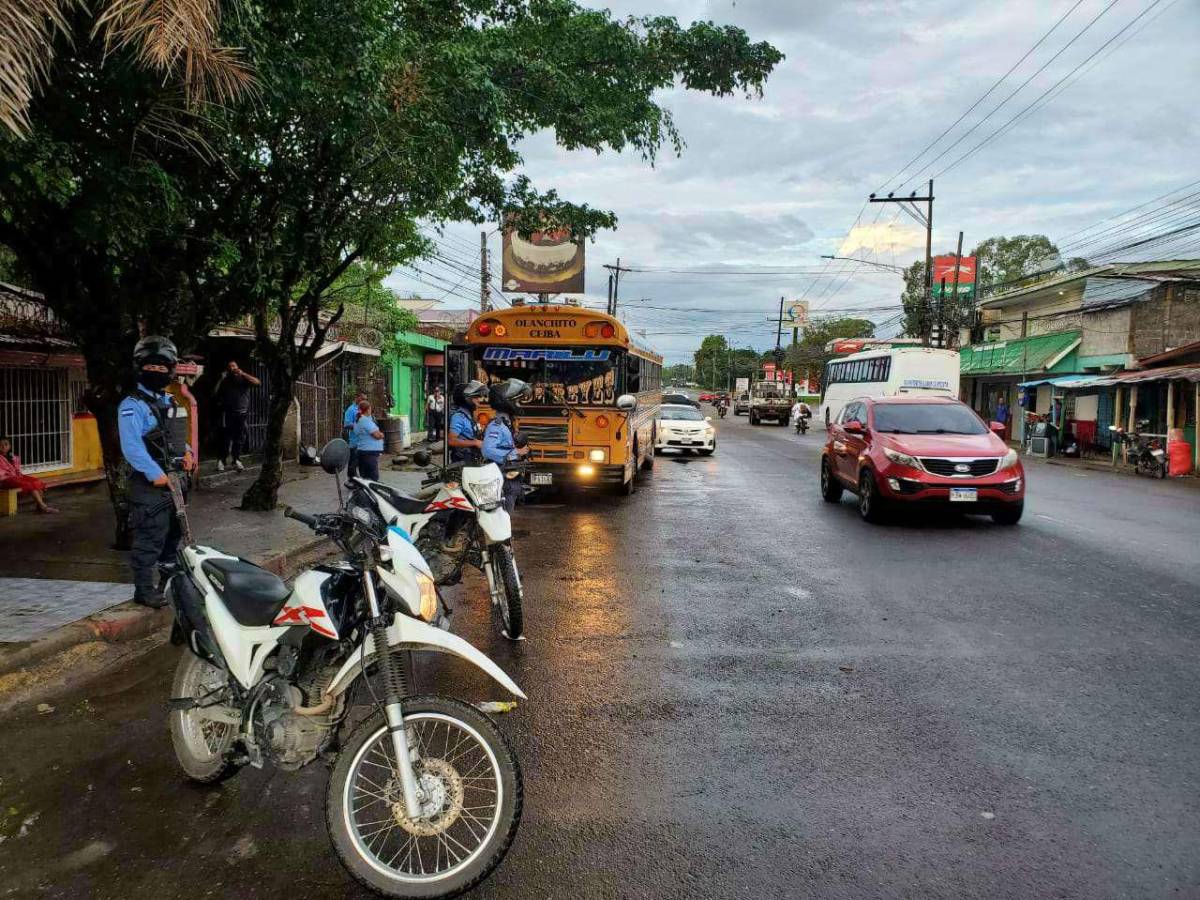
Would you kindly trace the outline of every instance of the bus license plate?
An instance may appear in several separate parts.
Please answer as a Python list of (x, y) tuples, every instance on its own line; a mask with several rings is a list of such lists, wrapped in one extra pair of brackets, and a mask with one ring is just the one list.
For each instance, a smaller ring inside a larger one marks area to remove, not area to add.
[(539, 485), (544, 486), (552, 485), (553, 481), (553, 477), (552, 473), (546, 472), (534, 472), (530, 474), (530, 484), (535, 486)]
[(973, 488), (950, 488), (950, 494), (949, 498), (951, 502), (973, 502), (977, 501), (977, 489)]

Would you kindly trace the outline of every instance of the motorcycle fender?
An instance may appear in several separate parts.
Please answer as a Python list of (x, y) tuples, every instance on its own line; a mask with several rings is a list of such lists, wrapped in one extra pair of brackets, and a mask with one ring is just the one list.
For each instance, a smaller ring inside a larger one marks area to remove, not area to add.
[(487, 543), (491, 544), (508, 541), (512, 538), (511, 518), (508, 512), (501, 506), (491, 511), (477, 510), (477, 517), (479, 525), (487, 539)]
[[(485, 655), (459, 636), (406, 616), (398, 616), (387, 631), (389, 645), (402, 650), (424, 650), (447, 653), (462, 658), (484, 672), (512, 694), (523, 700), (528, 698), (502, 669)], [(373, 636), (368, 634), (363, 644), (342, 667), (330, 685), (329, 694), (335, 697), (345, 692), (362, 673), (364, 658), (367, 665), (371, 665), (374, 654)]]

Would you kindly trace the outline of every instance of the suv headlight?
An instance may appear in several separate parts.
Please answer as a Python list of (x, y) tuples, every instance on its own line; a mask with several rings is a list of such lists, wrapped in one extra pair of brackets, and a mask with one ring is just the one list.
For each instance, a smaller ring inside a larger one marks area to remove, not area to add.
[(917, 459), (910, 455), (885, 447), (883, 451), (886, 457), (891, 461), (897, 464), (920, 470), (922, 467)]
[(1019, 459), (1019, 455), (1015, 449), (1009, 449), (1007, 453), (1002, 457), (998, 466), (998, 471), (1007, 469), (1016, 465)]
[(499, 506), (502, 501), (503, 478), (496, 478), (483, 481), (464, 481), (464, 489), (476, 506), (485, 510), (489, 510)]

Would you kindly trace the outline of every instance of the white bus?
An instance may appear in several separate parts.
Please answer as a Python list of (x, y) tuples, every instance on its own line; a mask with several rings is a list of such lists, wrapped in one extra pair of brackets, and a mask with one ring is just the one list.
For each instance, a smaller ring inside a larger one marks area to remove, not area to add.
[(912, 393), (931, 393), (958, 398), (960, 377), (960, 357), (958, 351), (920, 347), (899, 347), (868, 350), (832, 360), (826, 365), (821, 385), (821, 411), (826, 425), (837, 419), (845, 403), (853, 399), (891, 396)]

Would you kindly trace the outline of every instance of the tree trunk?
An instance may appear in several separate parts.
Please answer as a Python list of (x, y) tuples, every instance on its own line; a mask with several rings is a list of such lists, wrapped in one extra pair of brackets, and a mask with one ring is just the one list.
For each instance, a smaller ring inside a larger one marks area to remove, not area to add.
[(95, 417), (100, 441), (107, 484), (114, 514), (114, 535), (113, 548), (117, 550), (130, 550), (131, 538), (128, 526), (129, 494), (128, 470), (121, 452), (117, 410), (121, 399), (120, 392), (93, 387), (84, 394), (84, 401), (87, 408)]
[(286, 363), (270, 368), (269, 400), (266, 438), (262, 456), (262, 466), (259, 476), (246, 491), (242, 498), (241, 509), (262, 511), (273, 510), (277, 504), (279, 487), (282, 482), (283, 429), (294, 398), (294, 379), (286, 370)]

